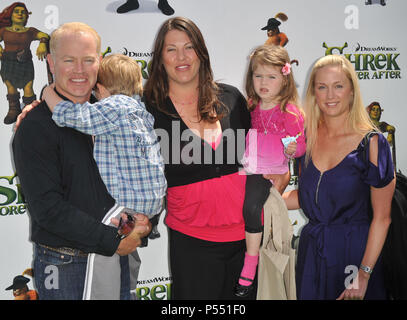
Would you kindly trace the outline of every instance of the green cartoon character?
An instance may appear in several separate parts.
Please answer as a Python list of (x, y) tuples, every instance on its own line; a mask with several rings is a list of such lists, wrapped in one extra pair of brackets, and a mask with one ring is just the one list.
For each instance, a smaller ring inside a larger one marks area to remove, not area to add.
[(396, 167), (396, 157), (395, 134), (395, 127), (391, 125), (384, 121), (380, 121), (381, 117), (382, 114), (384, 110), (381, 107), (379, 102), (374, 101), (368, 106), (366, 108), (367, 111), (371, 120), (382, 133), (387, 133), (387, 139), (391, 147), (394, 165), (395, 169)]
[(0, 14), (0, 43), (4, 41), (4, 49), (0, 44), (0, 54), (1, 64), (0, 75), (7, 88), (7, 98), (9, 105), (9, 109), (4, 121), (5, 124), (11, 124), (15, 122), (18, 115), (21, 111), (20, 104), (20, 94), (18, 89), (23, 89), (23, 94), (22, 101), (24, 105), (29, 104), (37, 98), (33, 89), (34, 71), (32, 55), (30, 48), (31, 42), (37, 40), (40, 42), (36, 51), (36, 54), (40, 60), (45, 59), (47, 52), (47, 45), (49, 38), (47, 34), (32, 27), (26, 27), (29, 15), (31, 14), (24, 3), (20, 2), (15, 2), (4, 9)]

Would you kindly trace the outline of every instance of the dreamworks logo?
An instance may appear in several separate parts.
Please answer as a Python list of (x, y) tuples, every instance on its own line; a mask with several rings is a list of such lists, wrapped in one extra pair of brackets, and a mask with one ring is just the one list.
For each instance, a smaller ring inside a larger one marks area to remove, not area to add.
[(395, 47), (383, 46), (369, 46), (361, 45), (358, 41), (355, 50), (355, 52), (361, 51), (362, 52), (375, 52), (373, 51), (382, 52), (393, 52), (397, 51), (397, 48)]
[(399, 54), (396, 47), (384, 46), (361, 46), (360, 43), (357, 43), (354, 53), (345, 53), (345, 49), (349, 47), (347, 41), (341, 46), (330, 46), (324, 41), (321, 47), (325, 48), (325, 55), (338, 54), (344, 55), (354, 66), (356, 72), (360, 80), (381, 79), (401, 79), (401, 70), (398, 63)]
[(151, 52), (146, 52), (134, 51), (126, 47), (121, 48), (121, 49), (116, 51), (111, 48), (113, 47), (108, 46), (102, 54), (102, 58), (110, 54), (115, 53), (119, 53), (129, 57), (134, 58), (139, 65), (141, 70), (143, 80), (147, 80), (149, 77), (149, 72), (150, 68), (151, 60), (153, 53)]

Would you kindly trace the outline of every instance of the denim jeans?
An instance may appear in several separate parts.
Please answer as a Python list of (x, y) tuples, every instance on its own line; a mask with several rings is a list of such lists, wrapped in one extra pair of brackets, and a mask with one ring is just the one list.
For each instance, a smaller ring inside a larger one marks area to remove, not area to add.
[[(36, 289), (40, 300), (82, 300), (87, 263), (87, 256), (73, 256), (59, 253), (35, 244), (34, 247), (34, 277)], [(130, 300), (130, 280), (128, 264), (128, 256), (119, 258), (122, 270), (121, 277), (121, 300)]]

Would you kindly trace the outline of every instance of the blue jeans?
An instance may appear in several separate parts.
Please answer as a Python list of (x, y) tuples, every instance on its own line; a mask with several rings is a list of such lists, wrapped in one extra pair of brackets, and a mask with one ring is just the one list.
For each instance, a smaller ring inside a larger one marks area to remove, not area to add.
[[(35, 244), (34, 247), (34, 277), (36, 289), (40, 300), (82, 300), (87, 263), (87, 256), (74, 256), (62, 254)], [(128, 256), (119, 258), (122, 270), (121, 277), (121, 300), (130, 300), (130, 279), (128, 263)]]

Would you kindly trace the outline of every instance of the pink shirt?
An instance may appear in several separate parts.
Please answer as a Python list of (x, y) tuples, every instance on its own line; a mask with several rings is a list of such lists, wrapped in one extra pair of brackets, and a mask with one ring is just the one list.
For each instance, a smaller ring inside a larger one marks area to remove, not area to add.
[(281, 139), (287, 136), (295, 136), (299, 133), (302, 133), (297, 139), (297, 150), (293, 157), (301, 157), (305, 152), (306, 148), (304, 132), (304, 118), (296, 106), (288, 103), (286, 107), (287, 112), (281, 112), (279, 104), (270, 110), (261, 110), (259, 104), (251, 113), (251, 123), (252, 127), (249, 131), (246, 137), (246, 149), (242, 162), (247, 172), (255, 174), (282, 174), (288, 172), (288, 160), (284, 154), (284, 148)]
[[(245, 193), (246, 174), (239, 172), (186, 185), (167, 188), (167, 214), (165, 222), (172, 229), (191, 236), (208, 241), (221, 242), (237, 241), (245, 238), (244, 226), (245, 226), (242, 213)], [(212, 148), (216, 148), (219, 144), (221, 140), (221, 134), (216, 141), (212, 143)]]

